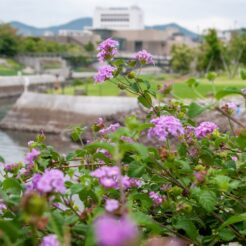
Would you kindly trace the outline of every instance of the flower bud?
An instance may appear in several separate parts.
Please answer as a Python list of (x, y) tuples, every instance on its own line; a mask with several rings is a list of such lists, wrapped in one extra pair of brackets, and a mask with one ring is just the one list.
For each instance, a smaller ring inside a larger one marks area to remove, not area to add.
[(26, 215), (35, 216), (43, 216), (41, 215), (45, 212), (47, 205), (46, 199), (38, 194), (34, 192), (33, 193), (29, 193), (27, 194), (23, 197), (21, 205), (23, 210)]
[(131, 79), (135, 78), (136, 75), (135, 72), (132, 71), (127, 74), (129, 75), (127, 75), (129, 79)]

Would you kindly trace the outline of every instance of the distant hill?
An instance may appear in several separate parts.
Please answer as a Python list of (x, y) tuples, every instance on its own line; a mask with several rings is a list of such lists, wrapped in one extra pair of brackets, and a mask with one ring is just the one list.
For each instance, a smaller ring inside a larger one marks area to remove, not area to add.
[[(41, 36), (46, 32), (51, 32), (58, 35), (58, 31), (63, 29), (68, 30), (82, 30), (87, 26), (91, 27), (92, 25), (92, 18), (90, 17), (86, 17), (84, 18), (80, 18), (69, 22), (64, 24), (43, 28), (39, 28), (29, 25), (17, 21), (13, 21), (9, 23), (12, 26), (16, 29), (17, 29), (19, 33), (26, 36), (30, 35), (31, 36)], [(199, 37), (199, 35), (175, 23), (172, 23), (168, 24), (150, 26), (146, 26), (145, 29), (165, 30), (169, 28), (174, 28), (178, 29), (180, 33), (186, 36), (188, 36), (195, 39)]]
[(88, 17), (83, 18), (77, 19), (61, 25), (47, 27), (45, 28), (39, 28), (28, 25), (17, 21), (13, 21), (9, 23), (12, 26), (16, 29), (18, 30), (19, 34), (25, 35), (26, 36), (30, 35), (31, 36), (41, 36), (46, 32), (53, 32), (54, 34), (58, 34), (58, 31), (62, 29), (71, 30), (82, 30), (87, 26), (92, 26), (92, 18)]
[(179, 30), (179, 32), (185, 36), (188, 36), (192, 38), (192, 39), (196, 39), (200, 37), (199, 36), (198, 34), (187, 29), (175, 23), (171, 23), (167, 24), (160, 25), (148, 26), (144, 27), (147, 29), (164, 30), (165, 30), (169, 28), (175, 28)]

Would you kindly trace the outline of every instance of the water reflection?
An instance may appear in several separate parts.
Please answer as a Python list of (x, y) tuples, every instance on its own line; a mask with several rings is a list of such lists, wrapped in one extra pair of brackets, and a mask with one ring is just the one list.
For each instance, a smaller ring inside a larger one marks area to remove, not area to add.
[[(29, 140), (34, 140), (36, 135), (35, 133), (31, 133), (16, 131), (2, 131), (1, 129), (0, 134), (0, 155), (4, 158), (6, 162), (12, 162), (19, 161), (23, 160), (24, 156), (27, 151), (27, 144)], [(65, 154), (71, 151), (77, 147), (79, 147), (73, 144), (68, 140), (63, 139), (58, 135), (47, 135), (46, 138), (46, 144), (51, 145), (58, 151)]]

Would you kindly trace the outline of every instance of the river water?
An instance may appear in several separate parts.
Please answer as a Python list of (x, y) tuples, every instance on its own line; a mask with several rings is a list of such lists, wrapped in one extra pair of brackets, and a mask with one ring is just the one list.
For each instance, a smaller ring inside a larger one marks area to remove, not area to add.
[[(35, 133), (24, 132), (18, 131), (0, 130), (0, 155), (4, 158), (6, 162), (11, 162), (22, 161), (28, 149), (27, 143), (31, 140), (35, 140), (37, 134)], [(51, 145), (60, 153), (64, 153), (64, 154), (68, 153), (79, 146), (73, 144), (67, 139), (63, 138), (59, 135), (46, 135), (46, 144)], [(15, 102), (16, 99), (13, 98), (9, 99), (0, 99), (0, 121), (12, 106)]]

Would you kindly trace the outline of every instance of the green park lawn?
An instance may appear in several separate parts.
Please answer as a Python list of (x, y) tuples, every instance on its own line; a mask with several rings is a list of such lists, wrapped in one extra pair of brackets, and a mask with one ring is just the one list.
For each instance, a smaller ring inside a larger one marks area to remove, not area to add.
[(15, 61), (11, 59), (6, 59), (7, 63), (8, 64), (0, 64), (0, 76), (14, 76), (18, 74), (18, 71), (21, 71), (23, 67), (23, 66), (19, 64)]
[[(62, 92), (61, 90), (55, 92), (50, 90), (50, 93), (54, 93), (59, 94), (63, 93), (67, 95), (74, 95), (75, 90), (81, 90), (87, 91), (87, 95), (92, 96), (116, 96), (120, 94), (120, 89), (115, 86), (112, 82), (108, 81), (101, 84), (90, 83), (86, 85), (76, 86), (77, 87), (69, 86), (65, 87)], [(147, 75), (142, 77), (147, 80), (151, 83), (154, 88), (159, 84), (160, 86), (166, 82), (174, 81), (173, 84), (173, 94), (179, 97), (184, 98), (196, 98), (196, 95), (191, 89), (185, 82), (188, 78), (178, 78), (177, 75), (163, 75), (159, 76)], [(246, 86), (246, 82), (239, 78), (234, 78), (233, 80), (229, 80), (226, 76), (221, 76), (216, 79), (215, 84), (216, 90), (220, 90), (226, 87), (230, 87), (245, 88)], [(208, 96), (212, 91), (211, 81), (209, 82), (205, 79), (200, 79), (200, 84), (197, 89), (203, 96)]]

